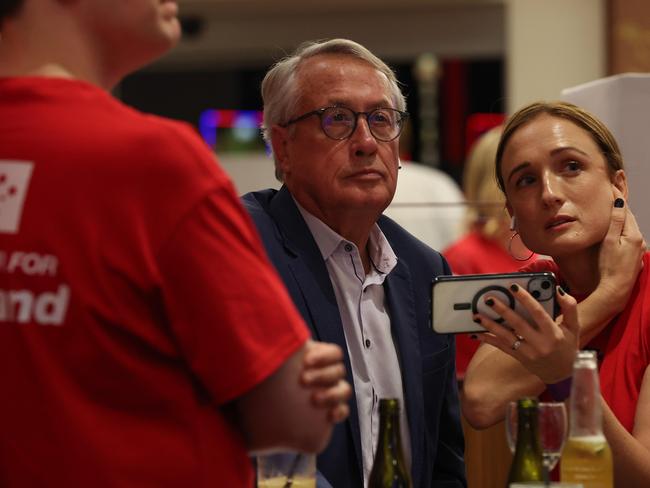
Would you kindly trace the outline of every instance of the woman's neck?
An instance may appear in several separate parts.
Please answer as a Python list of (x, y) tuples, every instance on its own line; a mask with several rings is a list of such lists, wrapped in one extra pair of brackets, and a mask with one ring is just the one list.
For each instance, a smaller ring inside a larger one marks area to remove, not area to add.
[(562, 277), (572, 294), (585, 296), (593, 292), (597, 287), (600, 280), (599, 259), (600, 243), (586, 250), (576, 253), (553, 257), (561, 272)]

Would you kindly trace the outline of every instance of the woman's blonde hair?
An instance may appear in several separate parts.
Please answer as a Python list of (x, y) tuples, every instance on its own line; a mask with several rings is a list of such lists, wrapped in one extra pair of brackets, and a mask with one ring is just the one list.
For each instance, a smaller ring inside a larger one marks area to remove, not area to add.
[(487, 237), (494, 238), (498, 232), (506, 215), (505, 210), (505, 198), (500, 190), (494, 177), (494, 167), (498, 144), (503, 128), (499, 126), (487, 131), (474, 143), (466, 160), (463, 177), (463, 189), (468, 205), (465, 218), (465, 225), (467, 230), (478, 229)]

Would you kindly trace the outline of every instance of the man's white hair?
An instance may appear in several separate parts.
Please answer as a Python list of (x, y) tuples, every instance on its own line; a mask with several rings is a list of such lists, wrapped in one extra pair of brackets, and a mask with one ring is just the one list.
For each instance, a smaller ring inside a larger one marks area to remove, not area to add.
[[(332, 39), (328, 40), (312, 41), (301, 44), (294, 53), (275, 63), (267, 73), (262, 83), (262, 94), (264, 109), (262, 132), (265, 141), (272, 150), (271, 137), (271, 128), (275, 125), (286, 124), (292, 117), (300, 99), (297, 88), (296, 75), (301, 62), (314, 56), (328, 54), (340, 54), (347, 55), (366, 62), (386, 76), (388, 83), (388, 89), (396, 109), (404, 111), (406, 107), (406, 100), (400, 89), (399, 84), (394, 73), (390, 67), (366, 48), (356, 42), (346, 39)], [(276, 165), (275, 176), (281, 182), (283, 178), (276, 159)]]

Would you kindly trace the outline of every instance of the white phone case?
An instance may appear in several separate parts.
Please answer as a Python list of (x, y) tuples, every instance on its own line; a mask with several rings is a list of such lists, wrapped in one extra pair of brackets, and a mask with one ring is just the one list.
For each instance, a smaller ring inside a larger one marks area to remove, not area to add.
[(431, 314), (432, 329), (439, 333), (452, 333), (485, 332), (484, 328), (472, 320), (475, 313), (480, 313), (508, 326), (506, 322), (484, 303), (484, 296), (488, 294), (506, 303), (528, 321), (533, 322), (525, 308), (516, 301), (510, 289), (510, 285), (515, 283), (527, 291), (542, 304), (551, 317), (555, 317), (555, 302), (556, 280), (554, 274), (546, 271), (539, 273), (513, 273), (451, 276), (438, 276), (432, 281)]

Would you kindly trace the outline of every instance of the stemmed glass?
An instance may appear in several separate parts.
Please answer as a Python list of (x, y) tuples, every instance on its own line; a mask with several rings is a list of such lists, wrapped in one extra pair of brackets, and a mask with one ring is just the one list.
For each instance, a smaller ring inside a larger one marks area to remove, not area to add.
[[(546, 472), (545, 476), (548, 481), (548, 473), (554, 469), (560, 458), (562, 450), (567, 434), (567, 414), (564, 402), (540, 402), (538, 406), (539, 417), (538, 424), (541, 448), (542, 448), (543, 462)], [(515, 450), (517, 433), (517, 402), (510, 402), (507, 407), (506, 414), (506, 430), (508, 445), (513, 454)]]

